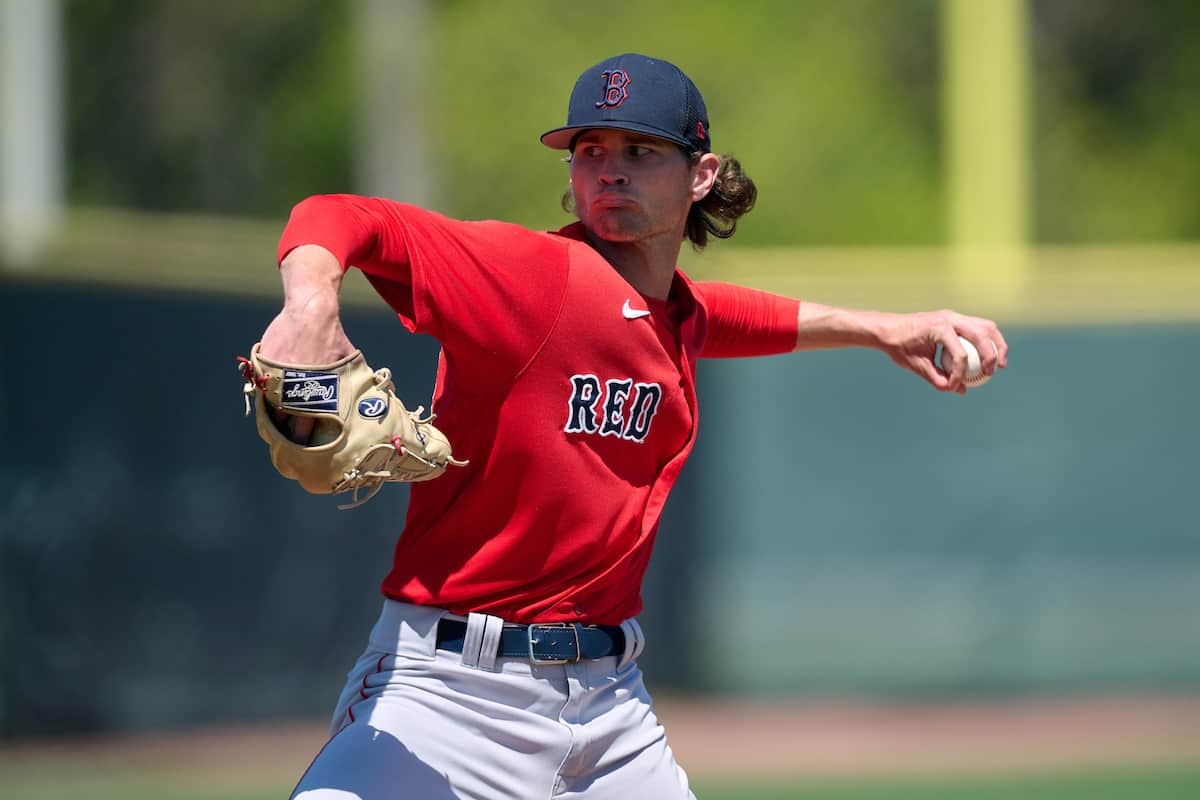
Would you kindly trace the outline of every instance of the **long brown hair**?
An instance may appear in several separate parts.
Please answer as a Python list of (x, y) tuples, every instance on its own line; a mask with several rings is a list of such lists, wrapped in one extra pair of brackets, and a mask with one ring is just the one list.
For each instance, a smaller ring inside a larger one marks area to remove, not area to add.
[[(736, 231), (737, 221), (754, 207), (757, 195), (756, 184), (743, 170), (739, 161), (730, 154), (721, 154), (717, 178), (710, 192), (703, 198), (693, 204), (689, 212), (686, 227), (686, 236), (696, 251), (702, 251), (707, 244), (709, 233), (720, 239), (730, 238)], [(703, 154), (699, 152), (692, 152), (689, 157), (690, 163), (695, 164)]]

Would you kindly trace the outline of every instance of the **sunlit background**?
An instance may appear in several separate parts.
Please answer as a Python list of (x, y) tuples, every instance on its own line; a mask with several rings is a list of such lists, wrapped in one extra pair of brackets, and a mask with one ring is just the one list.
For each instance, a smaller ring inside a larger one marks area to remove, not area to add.
[[(581, 70), (620, 51), (647, 52), (679, 64), (705, 93), (715, 150), (736, 154), (759, 187), (759, 203), (732, 240), (680, 256), (685, 270), (823, 302), (900, 311), (948, 307), (996, 318), (1011, 345), (1009, 370), (966, 397), (940, 396), (875, 352), (845, 351), (701, 365), (699, 445), (668, 508), (645, 589), (646, 674), (677, 754), (702, 798), (1200, 798), (1200, 6), (1188, 0), (748, 0), (585, 4), (542, 0), (290, 0), (0, 0), (0, 448), (0, 796), (282, 798), (321, 744), (325, 719), (374, 619), (408, 491), (397, 485), (349, 513), (277, 476), (243, 409), (234, 356), (246, 353), (280, 305), (274, 244), (292, 205), (309, 194), (347, 191), (396, 197), (463, 218), (501, 218), (544, 230), (564, 225), (565, 165), (537, 137), (564, 122), (569, 91)], [(437, 343), (407, 334), (354, 271), (344, 287), (346, 331), (375, 363), (392, 367), (405, 400), (429, 403)]]

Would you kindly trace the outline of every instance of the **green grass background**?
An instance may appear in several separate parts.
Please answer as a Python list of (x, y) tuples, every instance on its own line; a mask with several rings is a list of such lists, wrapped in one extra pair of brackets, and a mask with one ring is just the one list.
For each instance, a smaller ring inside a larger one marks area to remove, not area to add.
[[(958, 798), (977, 800), (1195, 800), (1200, 797), (1200, 764), (1102, 769), (1086, 772), (1060, 772), (1032, 775), (872, 778), (761, 784), (733, 779), (694, 781), (693, 788), (700, 800), (943, 800)], [(242, 789), (226, 776), (213, 776), (212, 783), (222, 783), (222, 789), (203, 789), (181, 784), (169, 774), (155, 774), (153, 770), (137, 773), (110, 770), (82, 773), (69, 767), (62, 771), (48, 771), (43, 761), (36, 773), (15, 763), (0, 767), (0, 796), (28, 800), (71, 800), (83, 797), (98, 800), (169, 798), (180, 800), (275, 800), (285, 796), (290, 787), (266, 786), (248, 776)], [(188, 776), (187, 785), (201, 782), (194, 776)]]
[(874, 779), (868, 781), (848, 779), (836, 782), (755, 785), (722, 783), (699, 783), (694, 787), (700, 800), (946, 800), (964, 798), (975, 800), (1158, 800), (1193, 800), (1200, 797), (1200, 765), (1140, 769), (1108, 770), (1085, 773), (1061, 773), (1033, 776), (1008, 776)]

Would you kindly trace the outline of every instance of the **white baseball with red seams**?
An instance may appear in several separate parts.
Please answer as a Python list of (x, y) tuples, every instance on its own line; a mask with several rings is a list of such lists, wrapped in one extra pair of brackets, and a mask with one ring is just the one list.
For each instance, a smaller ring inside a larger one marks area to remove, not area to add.
[[(965, 385), (972, 388), (980, 386), (987, 382), (992, 376), (984, 373), (982, 369), (982, 363), (980, 354), (974, 344), (964, 337), (958, 336), (959, 343), (966, 352), (967, 358), (967, 364), (964, 376)], [(942, 369), (948, 373), (950, 372), (948, 364), (947, 352), (943, 347), (941, 359)], [(991, 343), (994, 351), (998, 357), (998, 349), (993, 341)]]

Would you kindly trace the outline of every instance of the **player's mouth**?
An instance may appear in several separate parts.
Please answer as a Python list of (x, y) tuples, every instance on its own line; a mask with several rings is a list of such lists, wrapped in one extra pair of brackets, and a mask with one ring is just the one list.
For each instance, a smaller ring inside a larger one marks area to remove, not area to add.
[(604, 193), (595, 197), (592, 202), (593, 206), (599, 208), (614, 208), (631, 207), (636, 205), (636, 201), (632, 198), (626, 195), (613, 193)]

